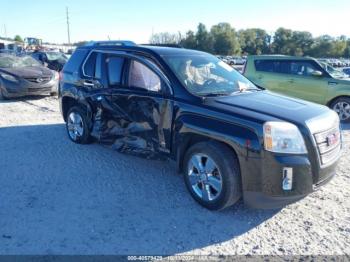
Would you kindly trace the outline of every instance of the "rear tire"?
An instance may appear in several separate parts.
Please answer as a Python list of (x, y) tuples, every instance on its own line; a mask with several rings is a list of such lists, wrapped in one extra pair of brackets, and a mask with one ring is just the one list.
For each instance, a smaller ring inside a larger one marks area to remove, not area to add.
[(78, 144), (86, 144), (90, 143), (90, 134), (89, 125), (90, 121), (88, 117), (87, 118), (86, 110), (78, 106), (74, 106), (69, 110), (67, 114), (66, 125), (67, 134), (71, 141)]
[(330, 104), (330, 108), (335, 111), (338, 115), (342, 123), (350, 123), (350, 97), (341, 97), (337, 99)]
[(241, 179), (239, 163), (235, 153), (226, 146), (218, 142), (201, 142), (192, 146), (186, 153), (184, 161), (184, 178), (186, 186), (193, 198), (201, 205), (211, 210), (221, 210), (235, 204), (242, 197), (241, 184)]

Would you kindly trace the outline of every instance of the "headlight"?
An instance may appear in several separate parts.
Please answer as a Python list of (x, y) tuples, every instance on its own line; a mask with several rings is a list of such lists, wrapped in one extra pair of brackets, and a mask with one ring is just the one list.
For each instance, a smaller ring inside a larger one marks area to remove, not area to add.
[(301, 154), (307, 153), (307, 151), (304, 140), (298, 128), (294, 125), (290, 123), (286, 122), (266, 122), (263, 127), (264, 131), (264, 145), (266, 150), (269, 151), (278, 153)]
[(52, 72), (54, 75), (53, 79), (56, 80), (60, 79), (59, 78), (59, 73), (56, 71), (52, 70)]
[(5, 73), (1, 73), (0, 76), (6, 80), (13, 82), (18, 82), (18, 80), (13, 76)]

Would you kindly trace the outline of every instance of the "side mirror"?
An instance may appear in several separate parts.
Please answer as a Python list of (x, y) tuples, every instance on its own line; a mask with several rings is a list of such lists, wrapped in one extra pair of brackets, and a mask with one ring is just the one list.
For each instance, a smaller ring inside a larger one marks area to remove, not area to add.
[(316, 71), (318, 70), (314, 71), (310, 74), (313, 76), (318, 77), (323, 76), (323, 73), (320, 71)]

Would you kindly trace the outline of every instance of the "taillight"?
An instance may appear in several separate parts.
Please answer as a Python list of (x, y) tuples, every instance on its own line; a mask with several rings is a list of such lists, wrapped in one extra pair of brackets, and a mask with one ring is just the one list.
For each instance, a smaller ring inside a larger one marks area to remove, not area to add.
[(63, 80), (63, 75), (62, 71), (60, 72), (59, 73), (59, 81)]

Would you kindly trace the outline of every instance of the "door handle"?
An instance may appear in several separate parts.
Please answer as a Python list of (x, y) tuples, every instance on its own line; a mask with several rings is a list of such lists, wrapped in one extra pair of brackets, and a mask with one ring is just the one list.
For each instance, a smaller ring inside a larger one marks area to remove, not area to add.
[(262, 79), (264, 77), (262, 75), (258, 75), (258, 79)]
[(83, 83), (84, 86), (91, 87), (95, 86), (95, 84), (91, 81), (85, 80)]
[(288, 79), (287, 82), (292, 83), (296, 82), (293, 80), (295, 79)]

